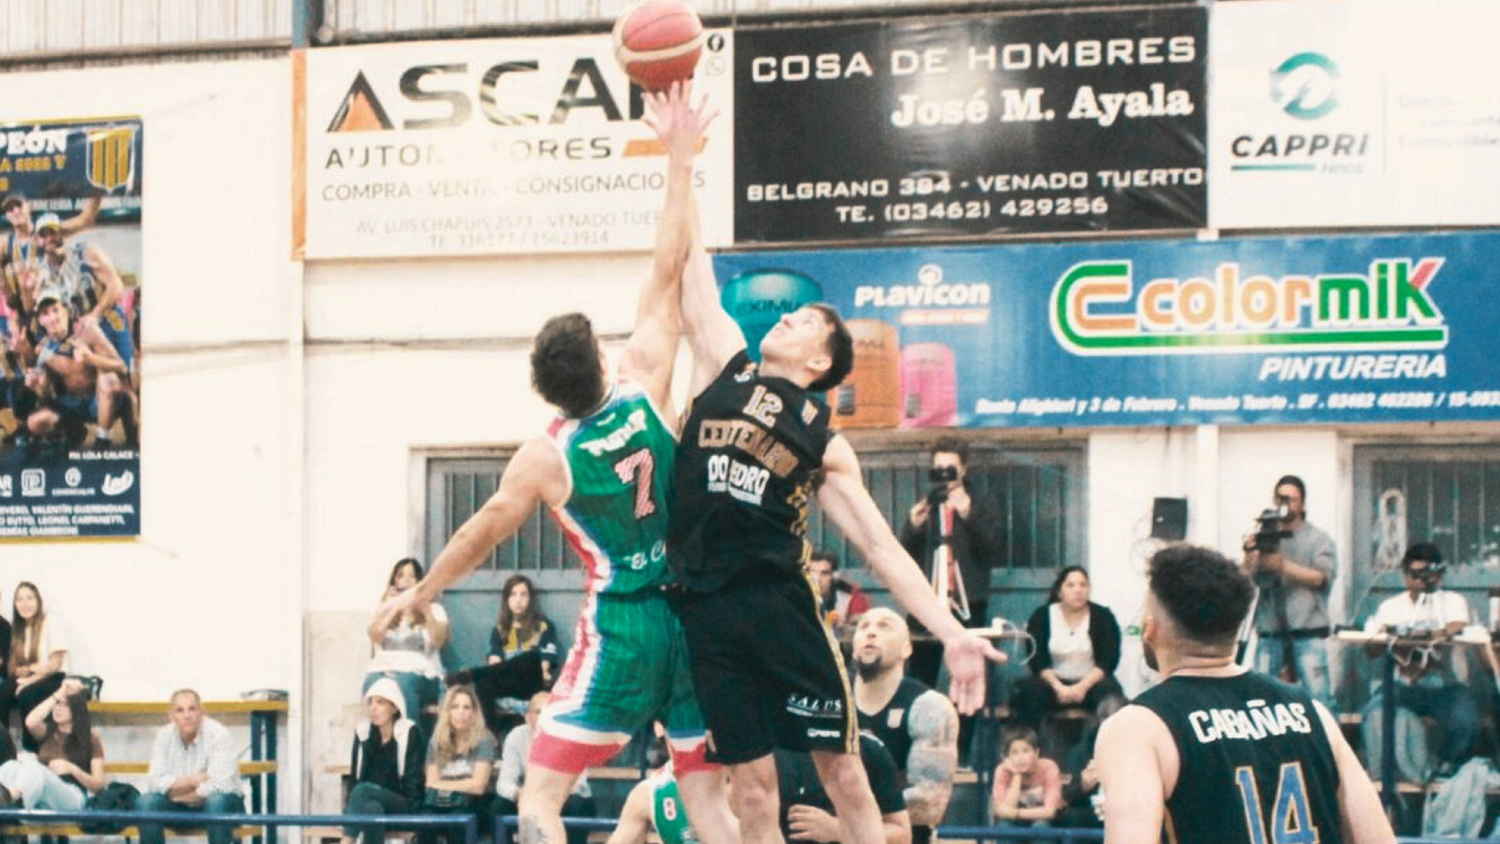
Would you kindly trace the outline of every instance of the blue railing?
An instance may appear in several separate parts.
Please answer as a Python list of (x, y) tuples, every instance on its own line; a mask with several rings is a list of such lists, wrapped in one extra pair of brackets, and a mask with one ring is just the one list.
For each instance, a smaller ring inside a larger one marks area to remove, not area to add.
[[(199, 828), (215, 825), (264, 827), (273, 838), (281, 827), (326, 826), (350, 827), (368, 831), (443, 829), (461, 829), (466, 844), (478, 844), (480, 816), (472, 814), (435, 815), (431, 814), (367, 815), (295, 815), (114, 811), (65, 811), (0, 809), (0, 834), (7, 824), (104, 823), (134, 826), (159, 823), (166, 828)], [(1054, 827), (941, 825), (937, 829), (938, 838), (990, 841), (1053, 839), (1062, 844), (1103, 841), (1103, 830)], [(494, 844), (513, 844), (518, 818), (513, 815), (493, 816)], [(611, 832), (619, 819), (604, 819), (565, 817), (563, 823), (566, 829)], [(1494, 844), (1488, 839), (1397, 837), (1398, 844)]]
[(0, 833), (6, 824), (42, 824), (65, 823), (97, 825), (101, 823), (134, 826), (159, 824), (167, 829), (198, 828), (213, 826), (263, 826), (274, 841), (278, 828), (331, 825), (370, 831), (398, 830), (457, 829), (463, 832), (465, 844), (477, 844), (479, 837), (479, 817), (472, 814), (441, 815), (437, 814), (349, 815), (340, 814), (302, 815), (223, 813), (202, 813), (88, 810), (68, 811), (0, 809)]

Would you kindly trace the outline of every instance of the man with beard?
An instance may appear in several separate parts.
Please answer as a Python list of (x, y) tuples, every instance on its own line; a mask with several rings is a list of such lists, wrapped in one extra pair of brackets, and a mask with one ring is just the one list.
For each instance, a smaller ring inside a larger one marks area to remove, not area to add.
[(911, 820), (913, 844), (925, 844), (932, 839), (934, 827), (942, 821), (951, 795), (958, 758), (958, 717), (949, 699), (905, 674), (905, 664), (912, 651), (909, 629), (903, 618), (888, 608), (876, 608), (862, 615), (852, 641), (856, 680), (854, 692), (861, 730), (871, 732), (883, 742), (892, 755), (905, 782), (904, 797)]
[(1142, 639), (1147, 664), (1164, 679), (1104, 723), (1095, 748), (1104, 794), (1105, 844), (1156, 844), (1161, 841), (1260, 844), (1295, 840), (1323, 844), (1388, 844), (1396, 840), (1369, 777), (1346, 742), (1333, 715), (1304, 690), (1234, 664), (1237, 634), (1249, 608), (1254, 587), (1230, 560), (1210, 549), (1181, 545), (1159, 550), (1149, 562)]
[(95, 446), (103, 448), (111, 444), (111, 430), (116, 419), (123, 421), (127, 446), (134, 447), (137, 441), (133, 396), (123, 380), (128, 370), (110, 342), (95, 325), (80, 324), (74, 329), (71, 312), (60, 291), (50, 287), (38, 294), (37, 317), (45, 334), (38, 343), (37, 366), (28, 372), (26, 386), (38, 395), (42, 405), (27, 417), (27, 427), (34, 436), (47, 436), (59, 428), (84, 430), (91, 419), (96, 423)]

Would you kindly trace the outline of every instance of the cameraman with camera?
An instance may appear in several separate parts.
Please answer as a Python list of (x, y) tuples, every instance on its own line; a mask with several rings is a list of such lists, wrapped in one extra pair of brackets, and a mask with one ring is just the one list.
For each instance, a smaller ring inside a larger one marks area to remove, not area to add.
[(1336, 566), (1335, 546), (1329, 534), (1306, 521), (1304, 482), (1295, 475), (1284, 475), (1274, 484), (1274, 507), (1257, 517), (1258, 531), (1245, 539), (1242, 567), (1259, 589), (1254, 622), (1259, 641), (1256, 656), (1256, 670), (1289, 682), (1299, 682), (1314, 699), (1332, 708), (1326, 641), (1331, 632), (1326, 599)]
[[(1455, 673), (1452, 639), (1464, 630), (1469, 618), (1469, 606), (1463, 595), (1441, 588), (1445, 567), (1438, 548), (1430, 543), (1418, 543), (1408, 548), (1400, 562), (1406, 591), (1383, 601), (1364, 626), (1367, 633), (1391, 633), (1398, 638), (1393, 644), (1372, 643), (1365, 648), (1372, 657), (1391, 646), (1396, 665), (1395, 705), (1416, 715), (1435, 717), (1440, 737), (1438, 757), (1449, 770), (1467, 760), (1479, 733), (1481, 721), (1477, 702)], [(1381, 748), (1383, 684), (1376, 680), (1364, 712), (1363, 735), (1372, 768), (1378, 768), (1377, 752)]]
[[(900, 533), (901, 543), (931, 579), (934, 556), (939, 546), (946, 545), (953, 564), (949, 579), (949, 605), (965, 627), (983, 627), (988, 625), (987, 607), (991, 568), (999, 554), (1001, 543), (999, 532), (1004, 521), (997, 505), (985, 496), (972, 494), (966, 480), (966, 467), (969, 454), (967, 443), (956, 437), (946, 436), (937, 440), (931, 448), (929, 478), (931, 488), (927, 496), (912, 507)], [(936, 686), (940, 655), (931, 648), (918, 647), (914, 652), (908, 673), (930, 686)], [(952, 517), (945, 536), (943, 511), (945, 504)]]

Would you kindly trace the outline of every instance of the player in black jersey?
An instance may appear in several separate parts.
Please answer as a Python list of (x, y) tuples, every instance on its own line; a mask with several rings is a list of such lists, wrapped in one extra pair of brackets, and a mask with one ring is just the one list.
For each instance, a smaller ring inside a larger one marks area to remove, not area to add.
[(1104, 795), (1106, 844), (1372, 844), (1386, 844), (1396, 840), (1372, 784), (1329, 711), (1299, 688), (1234, 665), (1237, 634), (1250, 605), (1253, 586), (1239, 568), (1214, 550), (1189, 546), (1176, 546), (1157, 552), (1150, 562), (1142, 639), (1148, 664), (1164, 679), (1102, 725), (1096, 747)]
[(857, 459), (848, 442), (829, 429), (830, 408), (811, 394), (837, 386), (852, 366), (852, 341), (836, 311), (825, 305), (807, 306), (785, 316), (762, 340), (760, 366), (750, 363), (742, 330), (722, 307), (710, 259), (696, 238), (682, 283), (683, 325), (696, 358), (690, 393), (695, 397), (680, 439), (668, 540), (668, 560), (683, 589), (679, 612), (687, 636), (695, 683), (715, 756), (729, 766), (744, 842), (780, 842), (774, 746), (810, 750), (848, 844), (882, 843), (881, 819), (856, 753), (855, 709), (836, 643), (820, 621), (817, 594), (804, 568), (811, 551), (804, 537), (811, 497), (854, 545), (895, 597), (944, 643), (955, 703), (966, 712), (982, 704), (985, 659), (1004, 660), (987, 642), (968, 631), (937, 600), (924, 577), (865, 490)]

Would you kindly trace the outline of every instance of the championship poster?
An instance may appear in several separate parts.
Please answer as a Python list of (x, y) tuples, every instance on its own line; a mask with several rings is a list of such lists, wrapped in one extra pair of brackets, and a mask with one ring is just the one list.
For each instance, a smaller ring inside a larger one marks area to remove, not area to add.
[(1499, 233), (1076, 243), (971, 247), (721, 254), (714, 259), (726, 307), (755, 347), (777, 315), (818, 300), (838, 306), (855, 340), (855, 363), (848, 380), (828, 396), (836, 426), (849, 428), (1024, 427), (1411, 422), (1500, 419), (1500, 370), (1494, 363), (1494, 329), (1500, 322)]
[(0, 125), (0, 281), (0, 331), (4, 345), (0, 374), (0, 538), (138, 536), (140, 527), (140, 325), (142, 301), (141, 230), (143, 125), (138, 117), (122, 117)]
[(1206, 223), (1207, 10), (1199, 5), (1132, 10), (1040, 12), (969, 17), (922, 18), (741, 30), (735, 32), (735, 242), (739, 244), (1120, 231), (1199, 228)]

